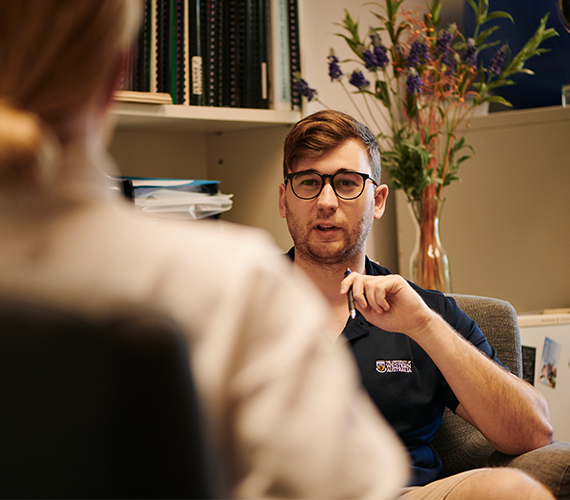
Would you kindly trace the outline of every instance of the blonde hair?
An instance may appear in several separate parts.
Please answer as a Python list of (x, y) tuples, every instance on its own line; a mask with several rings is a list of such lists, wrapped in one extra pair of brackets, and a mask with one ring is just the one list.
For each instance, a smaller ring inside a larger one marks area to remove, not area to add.
[(15, 179), (20, 168), (23, 178), (30, 174), (37, 162), (46, 157), (46, 141), (53, 137), (65, 145), (71, 124), (91, 106), (107, 98), (112, 79), (121, 61), (121, 55), (132, 42), (138, 32), (143, 7), (142, 0), (0, 0), (0, 150), (0, 182), (7, 177)]

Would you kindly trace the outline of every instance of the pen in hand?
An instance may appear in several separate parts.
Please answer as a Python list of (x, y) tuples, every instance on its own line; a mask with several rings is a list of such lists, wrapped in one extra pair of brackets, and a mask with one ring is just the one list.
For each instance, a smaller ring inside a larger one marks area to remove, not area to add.
[[(351, 318), (354, 319), (356, 315), (356, 311), (354, 301), (352, 285), (347, 292), (348, 301), (348, 305)], [(344, 274), (345, 279), (351, 272), (350, 268), (347, 268), (347, 269)]]

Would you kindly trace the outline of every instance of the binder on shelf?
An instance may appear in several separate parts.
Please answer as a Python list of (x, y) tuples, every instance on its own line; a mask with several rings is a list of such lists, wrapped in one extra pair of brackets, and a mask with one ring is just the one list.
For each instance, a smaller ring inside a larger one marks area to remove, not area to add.
[(211, 106), (219, 106), (219, 81), (220, 75), (218, 69), (220, 55), (218, 34), (220, 30), (220, 0), (205, 0), (205, 30), (206, 34), (205, 41), (205, 52), (206, 58), (205, 65), (206, 73), (204, 78), (205, 84), (206, 105)]
[[(156, 0), (156, 34), (157, 72), (157, 91), (172, 94), (172, 67), (173, 63), (172, 58), (172, 20), (173, 0)], [(173, 96), (173, 102), (175, 102), (175, 96)]]
[(242, 91), (242, 107), (251, 108), (268, 108), (267, 83), (267, 45), (265, 23), (265, 0), (245, 0), (244, 11), (242, 19), (243, 27), (241, 31), (243, 38), (239, 41), (243, 43), (242, 48), (244, 72), (244, 77)]
[(215, 105), (222, 107), (229, 104), (227, 97), (228, 93), (226, 87), (229, 83), (229, 70), (227, 62), (228, 56), (227, 37), (224, 32), (227, 24), (227, 9), (232, 0), (216, 0), (217, 7), (216, 28), (215, 39), (216, 37), (216, 57), (215, 61), (216, 83)]
[(204, 104), (204, 31), (202, 25), (202, 0), (189, 0), (188, 17), (188, 37), (187, 41), (188, 49), (188, 58), (187, 62), (189, 78), (188, 79), (188, 104), (193, 105), (200, 106)]
[(268, 110), (269, 106), (269, 40), (270, 32), (268, 29), (268, 16), (269, 12), (267, 2), (267, 0), (257, 0), (258, 4), (259, 14), (258, 26), (259, 26), (258, 38), (259, 50), (259, 60), (256, 62), (259, 73), (259, 82), (258, 82), (256, 107)]
[(133, 73), (133, 84), (130, 88), (134, 91), (141, 92), (151, 92), (151, 54), (152, 48), (151, 44), (152, 34), (152, 26), (151, 3), (149, 0), (145, 0), (143, 8), (143, 21), (133, 56), (134, 60)]
[(150, 20), (151, 24), (150, 31), (150, 92), (157, 92), (157, 82), (158, 78), (157, 71), (158, 64), (157, 45), (158, 32), (157, 27), (157, 14), (158, 8), (157, 4), (158, 0), (144, 0), (150, 12)]
[(235, 1), (229, 1), (224, 11), (224, 44), (227, 48), (227, 56), (224, 62), (224, 77), (225, 79), (223, 92), (224, 96), (223, 105), (227, 107), (240, 107), (239, 85), (240, 81), (240, 45), (239, 38), (240, 34), (239, 23), (239, 17), (240, 11), (239, 7)]
[(174, 0), (174, 6), (172, 14), (172, 30), (171, 34), (172, 38), (172, 60), (171, 93), (174, 104), (182, 104), (185, 102), (186, 88), (186, 65), (185, 24), (186, 10), (185, 5), (188, 0)]
[(143, 20), (136, 43), (130, 49), (126, 59), (126, 65), (122, 77), (120, 88), (128, 91), (145, 92), (150, 91), (150, 60), (151, 48), (150, 43), (152, 26), (152, 22), (149, 10), (150, 6), (150, 1), (146, 0), (143, 6)]
[(298, 7), (297, 0), (288, 0), (289, 4), (289, 28), (290, 50), (290, 56), (291, 76), (290, 80), (292, 109), (297, 110), (301, 110), (302, 99), (294, 84), (295, 75), (301, 71), (300, 54), (299, 38)]
[(173, 104), (269, 109), (291, 109), (292, 95), (292, 74), (300, 68), (298, 52), (297, 0), (144, 0), (144, 23), (130, 62), (130, 70), (122, 87), (124, 91), (169, 93)]
[(115, 178), (122, 193), (129, 199), (133, 201), (136, 209), (146, 214), (156, 217), (181, 218), (193, 220), (216, 217), (222, 213), (231, 209), (232, 205), (231, 195), (219, 193), (219, 181), (207, 180), (132, 177), (128, 176), (121, 176)]
[(270, 20), (270, 55), (269, 62), (271, 76), (269, 80), (270, 92), (270, 105), (272, 109), (279, 110), (291, 110), (291, 77), (288, 12), (288, 0), (270, 0), (269, 10)]

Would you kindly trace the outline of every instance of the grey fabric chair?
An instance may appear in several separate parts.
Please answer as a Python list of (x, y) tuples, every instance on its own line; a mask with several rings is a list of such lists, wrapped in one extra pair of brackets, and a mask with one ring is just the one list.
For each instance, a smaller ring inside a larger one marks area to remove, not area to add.
[[(489, 466), (509, 466), (525, 471), (550, 488), (557, 499), (570, 499), (570, 443), (556, 441), (550, 445), (516, 457), (505, 455), (496, 451), (480, 432), (462, 419), (446, 409), (441, 426), (434, 441), (434, 446), (442, 458), (443, 466), (443, 477), (475, 468)], [(499, 358), (515, 374), (522, 377), (522, 362), (520, 336), (516, 312), (510, 303), (497, 299), (477, 296), (452, 294), (459, 307), (476, 321), (492, 347), (496, 350)]]
[(187, 342), (171, 319), (151, 311), (129, 306), (104, 317), (92, 318), (26, 301), (13, 301), (5, 297), (0, 300), (0, 453), (0, 498), (212, 498), (210, 470), (207, 465), (198, 404), (190, 370)]

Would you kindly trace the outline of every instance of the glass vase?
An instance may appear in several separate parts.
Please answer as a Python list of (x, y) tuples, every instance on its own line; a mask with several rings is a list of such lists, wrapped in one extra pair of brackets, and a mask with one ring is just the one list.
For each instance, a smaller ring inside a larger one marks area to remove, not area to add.
[(451, 293), (451, 283), (449, 262), (447, 254), (441, 243), (439, 232), (439, 224), (444, 198), (426, 196), (420, 200), (409, 203), (413, 218), (416, 223), (417, 237), (415, 246), (410, 259), (410, 269), (413, 282), (422, 288), (439, 290), (445, 293)]

